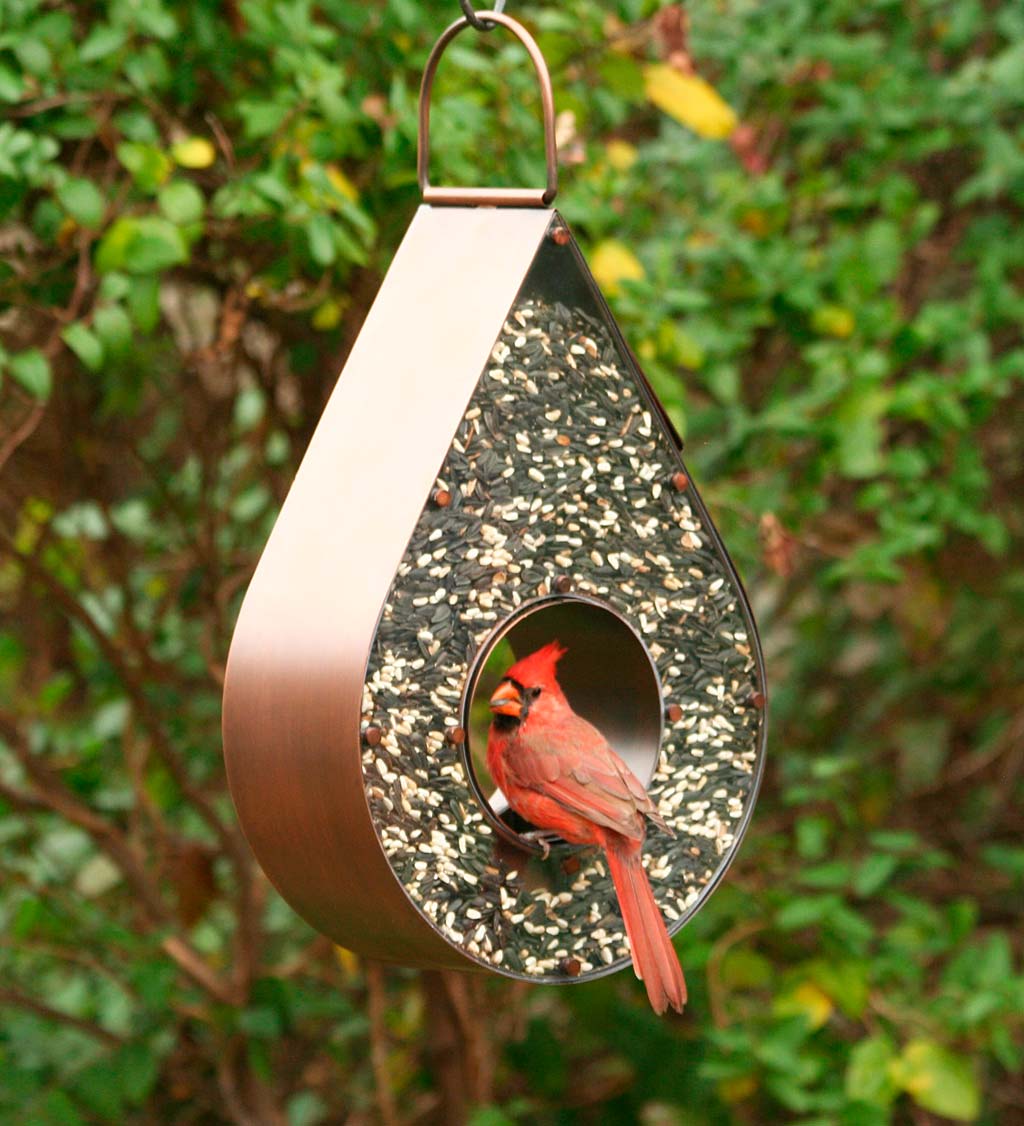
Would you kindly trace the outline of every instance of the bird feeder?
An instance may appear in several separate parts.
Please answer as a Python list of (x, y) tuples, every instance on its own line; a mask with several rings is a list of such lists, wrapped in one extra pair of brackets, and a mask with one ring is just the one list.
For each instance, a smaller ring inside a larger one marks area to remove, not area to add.
[(428, 182), (429, 93), (441, 52), (470, 22), (461, 18), (443, 33), (428, 61), (421, 90), (419, 177), (423, 198), (328, 402), (244, 600), (230, 652), (224, 696), (224, 743), (230, 787), (244, 832), (269, 878), (300, 915), (336, 942), (366, 955), (413, 965), (488, 970), (535, 982), (586, 980), (628, 964), (629, 952), (611, 881), (600, 853), (555, 842), (546, 855), (490, 782), (483, 768), (486, 702), (494, 667), (556, 639), (567, 649), (558, 676), (574, 710), (596, 724), (644, 782), (674, 836), (651, 825), (643, 860), (670, 933), (680, 928), (710, 894), (733, 857), (751, 814), (763, 765), (765, 686), (755, 626), (740, 583), (681, 457), (681, 442), (626, 345), (563, 217), (550, 207), (558, 185), (551, 84), (536, 42), (516, 21), (497, 11), (477, 15), (514, 33), (527, 48), (541, 82), (548, 185), (534, 189), (439, 188)]

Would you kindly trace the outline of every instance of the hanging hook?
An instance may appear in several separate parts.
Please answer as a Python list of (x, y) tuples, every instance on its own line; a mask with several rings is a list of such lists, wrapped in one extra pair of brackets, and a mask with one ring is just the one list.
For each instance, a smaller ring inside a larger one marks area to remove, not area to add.
[[(473, 8), (470, 0), (460, 0), (460, 6), (466, 19), (475, 30), (485, 32), (492, 30), (496, 25), (494, 21), (479, 18)], [(496, 0), (493, 6), (493, 12), (502, 13), (505, 7), (505, 0)]]
[(429, 184), (430, 124), (431, 93), (438, 64), (445, 49), (452, 40), (471, 25), (468, 17), (458, 19), (445, 30), (435, 44), (426, 63), (420, 89), (417, 169), (419, 186), (425, 203), (464, 206), (483, 205), (490, 206), (539, 207), (550, 205), (557, 193), (558, 175), (554, 100), (550, 76), (539, 46), (526, 29), (513, 18), (495, 9), (481, 13), (487, 24), (503, 26), (518, 38), (526, 49), (535, 69), (540, 88), (544, 130), (544, 141), (547, 175), (546, 186), (542, 188), (434, 187)]

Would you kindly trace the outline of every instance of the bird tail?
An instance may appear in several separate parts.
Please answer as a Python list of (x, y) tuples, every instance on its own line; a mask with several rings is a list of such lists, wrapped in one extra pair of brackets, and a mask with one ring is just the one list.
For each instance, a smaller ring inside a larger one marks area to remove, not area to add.
[(651, 1004), (656, 1013), (663, 1014), (669, 1005), (681, 1013), (688, 997), (683, 973), (643, 866), (639, 842), (609, 843), (606, 850), (611, 874), (630, 945), (636, 976), (643, 981)]

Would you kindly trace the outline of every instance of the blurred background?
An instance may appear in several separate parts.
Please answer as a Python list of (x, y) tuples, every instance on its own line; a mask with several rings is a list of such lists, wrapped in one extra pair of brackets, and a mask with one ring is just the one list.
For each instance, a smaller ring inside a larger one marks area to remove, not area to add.
[[(1020, 552), (1024, 479), (1024, 3), (986, 0), (567, 1), (509, 6), (538, 35), (555, 79), (563, 169), (559, 201), (632, 344), (687, 442), (686, 458), (756, 603), (770, 665), (770, 763), (754, 825), (725, 884), (676, 941), (692, 992), (684, 1017), (658, 1020), (629, 973), (582, 988), (543, 988), (379, 966), (321, 940), (267, 887), (241, 839), (224, 785), (218, 724), (225, 654), (240, 599), (315, 423), (415, 205), (415, 108), (420, 70), (435, 36), (459, 13), (455, 0), (0, 1), (0, 1121), (59, 1126), (99, 1123), (249, 1124), (594, 1123), (650, 1125), (1024, 1123), (1024, 561)], [(498, 31), (463, 34), (443, 61), (433, 117), (437, 182), (543, 182), (535, 79), (520, 48)]]

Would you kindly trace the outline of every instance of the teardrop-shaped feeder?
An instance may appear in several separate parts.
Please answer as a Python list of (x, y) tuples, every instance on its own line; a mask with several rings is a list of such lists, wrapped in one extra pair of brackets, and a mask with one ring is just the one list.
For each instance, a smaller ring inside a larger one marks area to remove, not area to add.
[(558, 676), (573, 708), (597, 726), (647, 787), (675, 837), (651, 825), (643, 860), (670, 932), (694, 914), (727, 868), (749, 820), (763, 764), (765, 685), (755, 626), (742, 587), (680, 456), (680, 442), (622, 338), (563, 217), (546, 207), (557, 188), (550, 83), (536, 44), (515, 20), (493, 11), (479, 15), (514, 32), (526, 45), (541, 77), (548, 151), (548, 187), (534, 190), (433, 188), (427, 181), (428, 92), (440, 52), (469, 22), (461, 19), (441, 36), (423, 77), (420, 176), (425, 193), (322, 417), (244, 600), (229, 658), (224, 699), (224, 742), (231, 790), (245, 833), (268, 876), (299, 913), (336, 942), (368, 955), (423, 966), (485, 968), (530, 981), (584, 980), (625, 965), (630, 957), (613, 888), (600, 853), (555, 842), (546, 859), (486, 773), (487, 698), (506, 666), (554, 638), (567, 648)]

